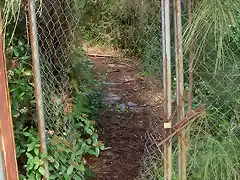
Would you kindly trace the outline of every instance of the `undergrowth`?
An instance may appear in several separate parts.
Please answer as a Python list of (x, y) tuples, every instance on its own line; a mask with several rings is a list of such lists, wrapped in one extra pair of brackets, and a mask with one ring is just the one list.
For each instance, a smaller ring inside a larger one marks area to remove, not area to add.
[[(184, 65), (188, 68), (188, 60), (189, 46), (192, 41), (196, 42), (194, 65), (194, 83), (193, 102), (194, 107), (202, 103), (207, 104), (206, 116), (192, 126), (188, 163), (188, 178), (195, 180), (202, 179), (206, 180), (219, 179), (224, 179), (228, 180), (239, 179), (240, 158), (238, 154), (240, 133), (239, 129), (239, 65), (239, 27), (240, 21), (239, 2), (235, 0), (226, 1), (222, 0), (207, 1), (207, 0), (196, 1), (192, 25), (187, 25), (187, 11), (183, 11), (184, 35), (183, 47), (184, 51)], [(81, 22), (81, 34), (83, 39), (95, 45), (110, 45), (114, 47), (124, 49), (127, 55), (133, 55), (141, 58), (145, 74), (158, 77), (162, 74), (161, 43), (160, 2), (156, 0), (126, 1), (107, 0), (97, 1), (92, 0), (83, 3)], [(52, 157), (48, 157), (53, 166), (51, 170), (60, 174), (61, 178), (67, 179), (77, 176), (84, 176), (84, 173), (77, 174), (85, 170), (84, 155), (89, 154), (97, 156), (99, 153), (99, 149), (103, 149), (103, 144), (98, 139), (93, 119), (98, 109), (98, 101), (91, 101), (98, 96), (94, 90), (94, 85), (88, 62), (84, 57), (81, 47), (76, 47), (72, 55), (71, 70), (71, 86), (73, 102), (73, 108), (66, 121), (73, 124), (74, 130), (79, 130), (82, 134), (52, 135), (51, 152), (58, 152)], [(12, 104), (18, 158), (20, 166), (20, 171), (26, 178), (40, 177), (43, 172), (41, 159), (38, 151), (39, 143), (36, 132), (35, 113), (35, 107), (30, 60), (30, 50), (25, 38), (13, 38), (11, 45), (6, 49), (9, 68), (8, 74)], [(148, 165), (151, 169), (154, 178), (163, 179), (163, 169), (161, 165), (162, 159), (158, 157), (153, 157), (156, 163)], [(178, 179), (177, 162), (177, 143), (175, 143), (174, 166), (173, 178)], [(188, 73), (186, 69), (184, 76), (186, 81), (186, 88), (188, 88)], [(71, 159), (63, 159), (62, 154), (68, 154)], [(172, 72), (176, 72), (173, 60)], [(69, 144), (69, 138), (75, 143)], [(56, 163), (55, 159), (59, 159), (60, 164)], [(183, 0), (184, 9), (187, 3)], [(23, 139), (20, 134), (25, 134)], [(62, 144), (59, 148), (57, 144)], [(33, 162), (37, 163), (33, 167)], [(55, 143), (61, 141), (63, 143)]]
[[(185, 71), (184, 76), (186, 89), (188, 89), (188, 61), (189, 47), (192, 41), (196, 42), (194, 62), (193, 67), (194, 84), (193, 91), (193, 109), (202, 103), (206, 104), (206, 116), (197, 123), (192, 126), (188, 163), (188, 179), (203, 179), (207, 180), (214, 179), (239, 179), (240, 159), (238, 152), (240, 135), (239, 132), (239, 97), (240, 97), (238, 84), (240, 83), (239, 76), (239, 22), (239, 2), (235, 0), (227, 1), (220, 0), (212, 1), (202, 0), (200, 1), (193, 1), (195, 4), (193, 11), (193, 23), (189, 25), (188, 22), (187, 1), (182, 1), (183, 11), (183, 35), (184, 63)], [(143, 74), (161, 78), (162, 73), (161, 28), (160, 2), (155, 0), (147, 1), (143, 0), (139, 1), (110, 1), (106, 0), (100, 2), (103, 6), (98, 10), (99, 3), (88, 7), (88, 12), (92, 12), (86, 19), (83, 31), (87, 36), (86, 40), (96, 44), (110, 44), (117, 47), (125, 49), (127, 53), (138, 57), (141, 59), (144, 70)], [(162, 159), (158, 157), (151, 157), (156, 160), (146, 166), (152, 167), (151, 171), (154, 178), (159, 179), (163, 179), (163, 166), (161, 166)], [(178, 179), (177, 163), (177, 157), (178, 153), (174, 153), (174, 167), (173, 178)], [(175, 61), (172, 59), (172, 68), (173, 76), (175, 73)], [(174, 143), (174, 152), (177, 152), (177, 143)], [(172, 44), (174, 38), (172, 33)], [(173, 83), (174, 91), (176, 85)], [(174, 60), (174, 52), (172, 56)]]
[[(47, 157), (49, 164), (49, 169), (50, 179), (87, 179), (94, 176), (89, 166), (86, 162), (85, 157), (92, 156), (98, 157), (101, 150), (104, 150), (104, 144), (99, 140), (98, 133), (96, 128), (95, 119), (101, 106), (98, 89), (98, 82), (91, 70), (92, 66), (79, 45), (73, 47), (70, 57), (70, 68), (68, 74), (70, 79), (69, 87), (71, 100), (70, 107), (66, 107), (62, 97), (58, 97), (52, 90), (51, 99), (51, 105), (55, 112), (53, 121), (56, 121), (53, 125), (54, 129), (47, 129), (47, 142), (48, 154), (40, 154), (40, 142), (37, 125), (36, 114), (36, 103), (34, 93), (34, 88), (30, 46), (22, 28), (22, 21), (20, 21), (13, 33), (12, 24), (7, 25), (7, 30), (5, 35), (6, 43), (6, 54), (8, 74), (9, 88), (11, 101), (17, 157), (20, 179), (31, 179), (41, 180), (44, 173), (43, 159)], [(64, 128), (64, 133), (59, 133), (59, 127)], [(64, 120), (59, 113), (65, 112)]]
[(235, 124), (231, 124), (225, 120), (214, 126), (210, 126), (209, 121), (216, 121), (209, 114), (203, 121), (192, 129), (192, 138), (191, 147), (189, 151), (189, 160), (188, 164), (189, 168), (188, 177), (194, 180), (198, 180), (203, 179), (207, 180), (216, 179), (224, 179), (228, 180), (233, 179), (239, 179), (239, 175), (240, 166), (238, 148), (239, 150), (239, 126)]

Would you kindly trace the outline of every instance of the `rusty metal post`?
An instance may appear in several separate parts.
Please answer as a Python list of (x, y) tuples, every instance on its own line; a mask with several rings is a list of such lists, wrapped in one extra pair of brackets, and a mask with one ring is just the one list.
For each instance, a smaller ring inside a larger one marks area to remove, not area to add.
[[(165, 133), (167, 137), (171, 135), (171, 121), (170, 119), (172, 111), (172, 100), (171, 79), (171, 50), (170, 29), (170, 13), (169, 0), (163, 0), (161, 1), (162, 13), (162, 30), (163, 60), (163, 78), (164, 98), (164, 111), (166, 119), (165, 120), (164, 125)], [(164, 152), (164, 158), (165, 172), (164, 177), (165, 175), (165, 180), (171, 180), (172, 178), (172, 140), (170, 139), (165, 143)]]
[(4, 177), (5, 180), (17, 180), (19, 179), (18, 174), (17, 162), (16, 157), (15, 144), (13, 126), (11, 111), (10, 99), (9, 95), (8, 82), (7, 75), (6, 62), (4, 50), (4, 40), (3, 21), (1, 12), (2, 12), (0, 7), (0, 103), (2, 104), (0, 108), (0, 153), (1, 157), (0, 158), (2, 163), (4, 163), (0, 165), (4, 168), (0, 171), (1, 179)]
[[(38, 125), (38, 129), (40, 137), (41, 151), (41, 153), (47, 153), (46, 140), (45, 122), (44, 117), (44, 111), (42, 93), (41, 80), (39, 51), (37, 32), (36, 14), (35, 5), (35, 1), (33, 0), (28, 0), (29, 24), (30, 34), (30, 38), (32, 54), (32, 58), (34, 77), (35, 96), (36, 100), (37, 117)], [(44, 177), (45, 179), (49, 179), (48, 163), (46, 159), (44, 159), (44, 163), (45, 173)]]
[[(177, 93), (176, 91), (177, 97), (177, 117), (178, 121), (181, 121), (184, 117), (184, 80), (183, 71), (184, 73), (183, 66), (183, 60), (182, 39), (182, 31), (181, 10), (181, 0), (174, 0), (174, 17), (175, 37), (175, 49), (176, 69), (176, 85)], [(184, 131), (181, 131), (179, 137), (179, 179), (182, 180), (186, 180), (186, 140)]]

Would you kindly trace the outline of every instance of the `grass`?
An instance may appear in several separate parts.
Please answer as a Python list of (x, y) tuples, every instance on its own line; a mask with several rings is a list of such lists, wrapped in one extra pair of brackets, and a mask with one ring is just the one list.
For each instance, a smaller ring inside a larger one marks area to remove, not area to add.
[[(216, 116), (209, 113), (199, 122), (197, 124), (193, 125), (191, 130), (190, 147), (188, 150), (188, 158), (187, 175), (187, 179), (196, 180), (238, 180), (240, 177), (240, 157), (239, 152), (240, 144), (239, 135), (240, 129), (239, 125), (234, 124), (226, 121), (224, 119), (218, 120), (215, 119)], [(141, 179), (145, 180), (150, 179), (154, 179), (163, 180), (164, 178), (163, 156), (156, 149), (153, 151), (149, 150), (147, 156), (144, 160), (145, 165), (144, 169), (141, 173)], [(172, 180), (178, 180), (178, 143), (177, 138), (173, 138), (173, 145), (174, 148), (173, 153), (173, 159)]]
[[(196, 42), (194, 62), (194, 103), (198, 103), (202, 102), (207, 104), (208, 115), (199, 123), (192, 126), (191, 133), (191, 147), (189, 150), (188, 165), (187, 169), (188, 173), (188, 179), (195, 180), (220, 180), (236, 180), (240, 178), (239, 174), (240, 166), (240, 157), (238, 152), (240, 139), (239, 132), (239, 114), (239, 98), (238, 87), (234, 85), (239, 83), (239, 69), (235, 68), (240, 66), (239, 60), (239, 33), (240, 23), (239, 12), (240, 2), (236, 0), (225, 1), (223, 0), (214, 0), (212, 1), (202, 0), (200, 1), (195, 1), (195, 5), (193, 15), (193, 23), (184, 25), (183, 42), (185, 62), (186, 68), (188, 65), (188, 53), (190, 45), (192, 41)], [(161, 163), (163, 160), (159, 157), (150, 154), (147, 156), (154, 156), (147, 158), (155, 159), (154, 163), (148, 162), (146, 169), (143, 173), (148, 174), (148, 177), (153, 177), (156, 179), (163, 179), (163, 173), (164, 169)], [(178, 179), (177, 157), (178, 153), (173, 153), (173, 179)], [(178, 151), (176, 142), (174, 144), (174, 152)], [(188, 81), (186, 72), (186, 82)]]
[(239, 179), (240, 161), (240, 157), (238, 152), (240, 147), (239, 137), (236, 135), (236, 131), (239, 131), (237, 126), (228, 122), (224, 121), (220, 124), (216, 123), (214, 127), (210, 121), (219, 122), (214, 118), (212, 119), (211, 115), (207, 115), (202, 121), (202, 122), (194, 126), (192, 130), (191, 139), (191, 148), (189, 151), (188, 174), (188, 177), (193, 180), (203, 179), (204, 180), (214, 180), (212, 179), (220, 180), (218, 179), (226, 180)]

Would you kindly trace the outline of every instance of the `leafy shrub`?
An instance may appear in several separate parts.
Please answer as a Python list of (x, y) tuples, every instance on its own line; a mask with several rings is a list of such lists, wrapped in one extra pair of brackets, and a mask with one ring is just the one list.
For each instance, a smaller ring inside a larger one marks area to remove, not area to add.
[[(184, 78), (186, 82), (185, 87), (188, 88), (188, 59), (189, 47), (193, 39), (196, 43), (194, 65), (193, 107), (203, 103), (207, 104), (207, 115), (200, 125), (194, 125), (191, 138), (193, 147), (189, 152), (189, 179), (239, 179), (239, 164), (240, 158), (237, 152), (239, 141), (239, 96), (239, 65), (239, 18), (239, 1), (233, 0), (227, 2), (223, 0), (210, 1), (204, 0), (199, 1), (193, 1), (195, 4), (193, 11), (193, 23), (188, 25), (186, 1), (183, 1), (183, 10), (184, 39), (183, 43), (184, 49), (184, 67), (186, 67)], [(161, 35), (160, 12), (160, 2), (155, 0), (129, 1), (111, 1), (105, 0), (100, 2), (103, 4), (103, 8), (97, 10), (96, 6), (91, 6), (94, 17), (90, 16), (85, 29), (88, 35), (87, 40), (97, 39), (97, 42), (102, 41), (124, 49), (128, 52), (133, 52), (135, 56), (140, 57), (145, 68), (145, 74), (157, 76), (161, 76)], [(153, 164), (153, 170), (156, 175), (155, 178), (161, 179), (159, 171), (160, 158), (157, 165)], [(175, 75), (175, 61), (172, 61), (172, 74)], [(175, 171), (172, 177), (177, 178), (179, 172)], [(174, 39), (172, 34), (172, 45)]]
[[(71, 94), (69, 94), (72, 100), (68, 110), (61, 98), (51, 94), (57, 101), (51, 102), (51, 105), (59, 108), (57, 110), (65, 113), (64, 121), (60, 120), (60, 114), (55, 113), (56, 127), (54, 130), (48, 130), (47, 133), (48, 154), (41, 154), (39, 149), (40, 143), (37, 129), (36, 114), (36, 106), (35, 102), (33, 78), (30, 50), (29, 46), (24, 38), (14, 36), (11, 42), (7, 40), (11, 37), (7, 34), (6, 39), (7, 44), (6, 51), (8, 70), (9, 88), (11, 100), (16, 146), (19, 169), (21, 179), (41, 179), (44, 173), (43, 162), (43, 158), (47, 158), (49, 162), (49, 166), (50, 179), (80, 179), (84, 179), (84, 174), (89, 174), (89, 170), (84, 160), (84, 156), (99, 156), (100, 150), (104, 150), (104, 144), (99, 141), (94, 119), (101, 104), (96, 97), (99, 97), (96, 86), (99, 83), (95, 80), (91, 70), (91, 65), (80, 46), (73, 49), (69, 73), (71, 85), (70, 90)], [(60, 134), (57, 127), (64, 128), (64, 132)]]

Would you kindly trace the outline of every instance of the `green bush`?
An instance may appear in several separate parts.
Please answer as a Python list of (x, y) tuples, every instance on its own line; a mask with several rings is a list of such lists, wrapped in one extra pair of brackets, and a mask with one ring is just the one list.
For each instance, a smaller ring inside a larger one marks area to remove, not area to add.
[[(193, 126), (192, 135), (192, 144), (193, 148), (189, 151), (189, 179), (238, 179), (239, 166), (240, 158), (237, 152), (239, 142), (239, 119), (240, 103), (239, 99), (240, 95), (239, 87), (240, 81), (239, 76), (240, 58), (239, 49), (239, 13), (239, 2), (235, 0), (228, 1), (220, 0), (209, 1), (205, 0), (193, 1), (195, 5), (193, 9), (193, 23), (188, 25), (188, 19), (186, 1), (182, 3), (184, 7), (183, 14), (183, 35), (184, 62), (185, 72), (184, 76), (186, 89), (188, 89), (188, 61), (189, 47), (192, 41), (196, 41), (194, 67), (193, 108), (197, 107), (200, 103), (205, 103), (207, 108), (207, 116), (202, 121), (202, 123)], [(122, 48), (127, 52), (140, 57), (146, 74), (160, 77), (162, 70), (161, 58), (162, 54), (161, 47), (161, 43), (160, 2), (155, 0), (127, 1), (110, 1), (105, 0), (97, 2), (103, 4), (102, 8), (97, 9), (98, 5), (89, 7), (92, 10), (85, 24), (86, 40), (105, 43)], [(158, 167), (153, 167), (153, 174), (160, 180)], [(173, 59), (172, 64), (172, 74), (175, 75), (175, 62)], [(177, 178), (178, 173), (175, 166), (174, 178)], [(172, 33), (172, 44), (174, 44), (174, 38)], [(174, 59), (174, 52), (172, 56)]]
[[(23, 36), (17, 31), (10, 42), (10, 34), (6, 34), (6, 52), (8, 71), (9, 88), (12, 108), (14, 130), (19, 171), (21, 179), (41, 179), (44, 173), (43, 162), (43, 158), (49, 159), (49, 167), (50, 179), (69, 179), (73, 178), (78, 179), (84, 179), (85, 174), (89, 174), (89, 170), (88, 165), (84, 163), (84, 156), (99, 156), (100, 150), (104, 150), (104, 144), (99, 141), (94, 119), (101, 104), (99, 101), (99, 93), (97, 89), (97, 82), (91, 70), (91, 65), (84, 53), (81, 47), (75, 47), (70, 58), (70, 67), (67, 75), (70, 77), (70, 95), (72, 100), (71, 105), (69, 110), (65, 109), (66, 107), (61, 97), (57, 97), (57, 95), (51, 94), (57, 100), (48, 104), (51, 106), (57, 108), (54, 118), (56, 122), (54, 131), (47, 131), (48, 154), (41, 154), (39, 149), (40, 141), (38, 134), (36, 118), (36, 108), (34, 92), (33, 75), (31, 61), (30, 47)], [(59, 118), (64, 118), (56, 112), (65, 112), (64, 120)], [(64, 132), (58, 132), (60, 127), (64, 129)]]

